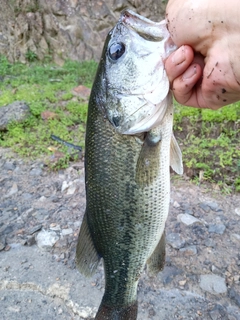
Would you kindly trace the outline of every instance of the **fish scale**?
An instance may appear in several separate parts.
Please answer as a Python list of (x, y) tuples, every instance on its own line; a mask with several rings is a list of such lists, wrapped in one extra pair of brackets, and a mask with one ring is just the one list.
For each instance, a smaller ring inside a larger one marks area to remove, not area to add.
[[(169, 167), (170, 163), (170, 151), (176, 158), (173, 162), (176, 169), (181, 159), (178, 148), (172, 134), (173, 109), (171, 92), (165, 99), (166, 110), (157, 126), (142, 134), (123, 134), (117, 127), (122, 123), (115, 125), (105, 112), (106, 108), (114, 108), (112, 96), (108, 101), (108, 91), (106, 72), (106, 63), (109, 38), (107, 38), (91, 94), (89, 104), (86, 134), (85, 171), (86, 196), (87, 200), (85, 214), (79, 236), (76, 257), (76, 263), (80, 271), (87, 276), (91, 276), (95, 271), (100, 259), (102, 258), (105, 272), (105, 290), (103, 298), (95, 319), (100, 320), (135, 320), (137, 316), (137, 288), (139, 280), (147, 262), (149, 272), (155, 274), (163, 268), (165, 253), (164, 230), (169, 207), (170, 189)], [(125, 123), (122, 127), (125, 131)]]

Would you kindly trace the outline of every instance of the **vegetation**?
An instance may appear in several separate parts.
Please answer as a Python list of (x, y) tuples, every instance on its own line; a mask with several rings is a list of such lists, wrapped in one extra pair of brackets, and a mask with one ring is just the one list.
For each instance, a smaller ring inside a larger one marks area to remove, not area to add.
[[(17, 100), (25, 101), (30, 106), (31, 116), (22, 124), (11, 123), (5, 132), (0, 132), (0, 146), (9, 147), (21, 155), (33, 158), (52, 153), (56, 148), (65, 154), (65, 158), (61, 158), (57, 164), (57, 168), (67, 166), (70, 157), (66, 147), (62, 147), (50, 138), (51, 133), (67, 141), (84, 147), (84, 136), (87, 111), (87, 102), (73, 95), (72, 89), (80, 84), (91, 87), (96, 70), (97, 65), (94, 61), (80, 62), (68, 61), (61, 67), (49, 63), (39, 64), (36, 60), (35, 53), (28, 51), (28, 60), (31, 65), (15, 64), (10, 64), (5, 57), (0, 56), (0, 107)], [(217, 183), (223, 189), (228, 191), (234, 189), (240, 192), (240, 104), (236, 103), (216, 111), (197, 109), (175, 105), (174, 131), (183, 153), (185, 172), (193, 179), (198, 182), (203, 180)], [(55, 115), (46, 120), (42, 117), (43, 111), (51, 111)]]
[[(66, 155), (65, 159), (61, 159), (58, 166), (67, 165), (69, 159), (69, 155), (66, 147), (60, 147), (58, 143), (53, 141), (50, 137), (53, 134), (67, 141), (84, 147), (84, 136), (87, 111), (87, 102), (72, 94), (72, 89), (81, 83), (90, 88), (98, 65), (92, 61), (79, 63), (71, 61), (67, 61), (63, 67), (60, 67), (49, 63), (44, 65), (35, 62), (28, 66), (20, 63), (14, 64), (10, 64), (5, 57), (0, 57), (0, 75), (2, 80), (0, 83), (0, 106), (4, 106), (17, 100), (26, 102), (29, 106), (31, 111), (31, 115), (27, 120), (22, 123), (11, 123), (5, 132), (0, 132), (0, 146), (6, 147), (10, 147), (16, 152), (23, 156), (35, 158), (45, 154), (50, 154), (57, 148)], [(53, 116), (48, 119), (44, 119), (42, 115), (44, 111), (51, 111)]]

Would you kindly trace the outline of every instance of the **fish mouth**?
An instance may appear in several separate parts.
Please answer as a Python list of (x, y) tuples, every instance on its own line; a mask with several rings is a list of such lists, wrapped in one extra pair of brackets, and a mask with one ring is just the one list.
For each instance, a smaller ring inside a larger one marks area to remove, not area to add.
[(165, 30), (164, 31), (165, 20), (164, 20), (160, 22), (154, 22), (146, 18), (139, 15), (131, 10), (128, 9), (123, 11), (120, 18), (120, 22), (124, 24), (126, 26), (132, 29), (145, 39), (150, 41), (154, 41), (158, 42), (163, 40), (166, 36), (167, 34)]

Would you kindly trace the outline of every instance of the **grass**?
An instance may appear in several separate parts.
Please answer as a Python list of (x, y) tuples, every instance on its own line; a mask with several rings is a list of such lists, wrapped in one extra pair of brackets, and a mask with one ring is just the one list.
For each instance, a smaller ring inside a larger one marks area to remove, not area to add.
[[(25, 101), (30, 106), (31, 116), (21, 124), (11, 123), (5, 132), (0, 132), (0, 146), (9, 147), (22, 156), (30, 158), (35, 158), (45, 155), (51, 155), (52, 149), (57, 148), (65, 154), (65, 158), (60, 160), (55, 166), (55, 168), (67, 166), (69, 161), (69, 155), (66, 148), (51, 140), (50, 135), (53, 134), (67, 141), (84, 147), (84, 137), (87, 112), (87, 102), (73, 95), (72, 89), (81, 84), (91, 88), (97, 66), (97, 62), (91, 61), (82, 62), (68, 61), (61, 67), (48, 63), (40, 64), (35, 60), (33, 55), (29, 53), (29, 58), (32, 62), (28, 65), (18, 63), (10, 64), (5, 57), (0, 56), (0, 107), (17, 100)], [(196, 182), (202, 180), (217, 183), (223, 189), (240, 191), (240, 146), (239, 142), (240, 134), (240, 104), (238, 103), (222, 108), (218, 111), (204, 110), (180, 106), (176, 103), (175, 108), (174, 131), (183, 153), (183, 159), (186, 173)], [(45, 110), (54, 112), (56, 116), (46, 121), (42, 119), (41, 114)]]
[[(0, 146), (5, 147), (10, 147), (16, 152), (23, 156), (34, 158), (44, 155), (51, 155), (51, 146), (55, 146), (66, 154), (66, 161), (61, 160), (61, 167), (63, 162), (67, 165), (69, 156), (66, 151), (66, 148), (59, 148), (59, 144), (53, 141), (50, 137), (53, 134), (67, 141), (84, 147), (84, 136), (87, 111), (87, 102), (77, 97), (72, 94), (72, 89), (80, 84), (91, 87), (97, 64), (93, 61), (78, 63), (80, 62), (68, 61), (61, 67), (51, 64), (45, 64), (31, 63), (29, 66), (19, 63), (11, 65), (4, 56), (0, 56), (0, 75), (2, 80), (0, 83), (0, 107), (9, 104), (16, 100), (25, 101), (29, 106), (31, 111), (31, 115), (27, 120), (22, 123), (10, 123), (6, 132), (0, 132)], [(53, 112), (57, 115), (53, 119), (47, 120), (43, 120), (41, 116), (42, 112), (47, 110)]]

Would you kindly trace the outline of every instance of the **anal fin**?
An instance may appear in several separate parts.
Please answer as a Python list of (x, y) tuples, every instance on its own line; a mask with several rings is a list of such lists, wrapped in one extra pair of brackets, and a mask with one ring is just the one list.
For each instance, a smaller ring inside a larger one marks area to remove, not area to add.
[(165, 238), (165, 231), (164, 231), (159, 242), (154, 251), (150, 257), (147, 262), (147, 269), (150, 275), (155, 275), (162, 270), (163, 270), (165, 262), (166, 249)]
[(87, 277), (89, 277), (93, 275), (95, 271), (100, 260), (100, 257), (97, 252), (94, 246), (92, 239), (87, 222), (87, 218), (86, 213), (85, 213), (80, 230), (76, 252), (76, 265), (80, 272)]

